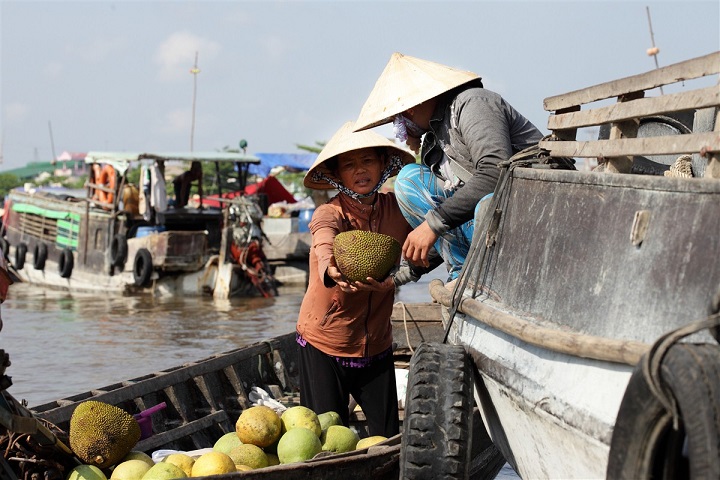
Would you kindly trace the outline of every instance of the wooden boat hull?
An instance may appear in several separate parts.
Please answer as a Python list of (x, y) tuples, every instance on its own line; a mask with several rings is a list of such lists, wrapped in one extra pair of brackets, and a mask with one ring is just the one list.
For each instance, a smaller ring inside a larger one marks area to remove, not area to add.
[[(709, 252), (716, 251), (720, 219), (715, 213), (720, 200), (720, 183), (689, 184), (653, 177), (627, 179), (589, 173), (529, 170), (516, 171), (495, 246), (483, 265), (476, 265), (469, 277), (471, 283), (484, 285), (452, 323), (450, 342), (465, 345), (483, 379), (476, 392), (488, 430), (497, 446), (523, 478), (598, 478), (605, 477), (614, 425), (631, 373), (642, 355), (659, 336), (705, 317), (720, 283), (720, 270), (706, 260)], [(539, 345), (541, 337), (524, 336), (517, 331), (503, 331), (487, 319), (503, 317), (546, 330), (546, 337), (560, 338), (568, 333), (589, 339), (616, 341), (618, 355), (614, 360), (589, 358), (582, 351), (560, 352)], [(640, 247), (632, 244), (630, 234), (636, 212), (652, 210), (652, 221)], [(451, 306), (450, 294), (443, 289), (432, 296)], [(699, 337), (702, 342), (712, 340), (707, 333)], [(467, 287), (466, 296), (472, 297), (472, 286)]]
[[(658, 98), (643, 98), (643, 91), (680, 80), (718, 73), (719, 52), (656, 71), (545, 99), (546, 109), (555, 111), (548, 123), (554, 129), (552, 137), (540, 142), (537, 154), (517, 157), (506, 164), (494, 196), (476, 216), (473, 247), (453, 293), (436, 280), (430, 286), (433, 299), (443, 304), (448, 341), (465, 347), (477, 371), (475, 395), (491, 438), (522, 478), (646, 478), (664, 475), (703, 478), (720, 476), (720, 422), (716, 413), (720, 373), (720, 271), (717, 267), (720, 225), (720, 156), (717, 86)], [(644, 138), (638, 125), (679, 125), (670, 113), (689, 120), (686, 133)], [(609, 138), (583, 142), (574, 140), (578, 127), (610, 125)], [(602, 168), (589, 173), (568, 169), (567, 157), (601, 158)], [(581, 111), (581, 105), (617, 96), (617, 105)], [(662, 175), (626, 175), (640, 172), (651, 158)], [(670, 388), (679, 377), (692, 379), (679, 390)], [(679, 351), (692, 353), (678, 368)], [(687, 407), (688, 387), (698, 407)], [(687, 456), (681, 451), (684, 442), (692, 446)]]
[[(221, 239), (224, 232), (222, 211), (182, 211), (165, 213), (164, 220), (168, 227), (141, 236), (136, 233), (147, 228), (141, 220), (128, 221), (127, 217), (115, 215), (108, 211), (92, 207), (74, 198), (58, 198), (11, 191), (4, 227), (7, 255), (13, 266), (13, 273), (19, 281), (76, 292), (97, 292), (121, 294), (188, 295), (214, 294), (217, 281), (222, 274), (219, 264)], [(252, 288), (242, 288), (246, 282), (244, 272), (240, 265), (231, 263), (228, 258), (228, 271), (224, 278), (224, 299), (238, 292), (251, 295)], [(120, 242), (124, 260), (115, 261), (113, 242)], [(72, 257), (71, 270), (63, 272), (63, 262), (67, 262), (66, 254)], [(142, 249), (148, 254), (148, 261), (141, 264), (139, 255)], [(38, 260), (39, 248), (44, 249), (45, 255)], [(148, 269), (145, 281), (141, 281), (144, 268)]]
[[(296, 338), (295, 332), (136, 378), (130, 379), (33, 407), (29, 411), (37, 418), (49, 423), (60, 440), (67, 444), (66, 435), (72, 413), (79, 403), (90, 399), (117, 405), (133, 415), (165, 402), (167, 406), (151, 415), (153, 435), (141, 440), (134, 449), (149, 453), (165, 449), (191, 451), (210, 447), (224, 434), (235, 430), (235, 423), (243, 410), (251, 406), (250, 393), (253, 387), (260, 387), (286, 406), (299, 403)], [(369, 448), (336, 455), (320, 454), (314, 459), (299, 463), (275, 466), (249, 472), (238, 472), (212, 478), (235, 478), (246, 477), (279, 480), (313, 478), (325, 479), (352, 478), (398, 479), (401, 439), (398, 435)], [(439, 304), (397, 304), (394, 318), (396, 351), (394, 356), (399, 369), (406, 365), (418, 339), (437, 342), (439, 332)], [(361, 410), (351, 413), (351, 422), (363, 436), (368, 435)], [(478, 450), (488, 449), (493, 454), (497, 453), (486, 434), (481, 440), (485, 442)]]

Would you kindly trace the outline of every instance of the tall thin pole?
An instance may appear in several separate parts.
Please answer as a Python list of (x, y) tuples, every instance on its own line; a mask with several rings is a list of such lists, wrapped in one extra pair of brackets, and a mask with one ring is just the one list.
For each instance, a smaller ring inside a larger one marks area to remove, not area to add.
[(190, 150), (192, 153), (194, 146), (194, 140), (195, 118), (196, 104), (197, 82), (197, 74), (200, 73), (200, 69), (198, 67), (198, 53), (196, 50), (195, 57), (195, 62), (193, 68), (189, 71), (193, 76), (193, 88), (192, 111), (192, 122), (191, 127), (190, 146)]
[[(646, 6), (646, 10), (651, 40), (652, 47), (647, 50), (647, 55), (654, 57), (654, 62), (656, 66), (656, 70), (659, 66), (657, 56), (660, 50), (655, 44), (654, 35), (651, 19), (649, 6)], [(662, 86), (659, 86), (661, 94), (663, 94)]]
[(56, 159), (55, 149), (54, 142), (53, 134), (52, 130), (51, 121), (48, 121), (49, 132), (50, 138), (52, 155), (52, 159), (51, 164), (55, 165)]

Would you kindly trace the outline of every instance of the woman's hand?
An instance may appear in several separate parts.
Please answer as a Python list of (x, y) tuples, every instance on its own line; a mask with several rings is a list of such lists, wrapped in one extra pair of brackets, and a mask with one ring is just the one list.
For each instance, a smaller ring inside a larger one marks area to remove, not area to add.
[(326, 272), (327, 276), (332, 279), (343, 292), (352, 292), (357, 291), (357, 288), (349, 282), (339, 270), (336, 266), (329, 266)]
[(383, 292), (395, 289), (395, 284), (393, 280), (392, 276), (388, 275), (383, 281), (379, 282), (370, 277), (367, 278), (365, 282), (353, 282), (352, 286), (353, 286), (359, 291), (374, 291)]
[(361, 291), (387, 291), (395, 288), (394, 282), (391, 276), (388, 275), (381, 283), (369, 277), (363, 282), (359, 281), (351, 282), (347, 280), (337, 267), (331, 265), (327, 270), (327, 274), (337, 285), (343, 292), (350, 293)]
[(430, 250), (436, 242), (438, 237), (429, 226), (426, 220), (408, 235), (403, 245), (402, 253), (407, 260), (417, 266), (429, 267), (428, 255)]

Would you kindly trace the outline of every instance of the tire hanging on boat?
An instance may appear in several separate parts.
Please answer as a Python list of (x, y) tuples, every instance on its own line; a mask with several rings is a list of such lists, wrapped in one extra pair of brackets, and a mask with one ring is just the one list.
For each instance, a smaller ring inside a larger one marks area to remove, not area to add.
[(151, 252), (148, 249), (142, 248), (137, 251), (133, 265), (133, 274), (135, 283), (137, 286), (144, 287), (148, 285), (150, 280), (153, 268)]
[(59, 275), (63, 278), (70, 278), (74, 267), (74, 258), (72, 250), (68, 248), (62, 249), (62, 251), (58, 260)]
[(22, 270), (24, 266), (26, 258), (27, 250), (27, 245), (21, 242), (16, 248), (15, 255), (15, 268), (18, 270)]
[(111, 258), (112, 265), (119, 268), (123, 268), (127, 260), (128, 250), (127, 240), (123, 234), (116, 234), (113, 238), (111, 242), (110, 250)]
[(673, 429), (673, 417), (651, 391), (640, 365), (633, 372), (621, 404), (612, 436), (607, 477), (621, 479), (650, 478), (664, 479), (683, 478), (699, 479), (720, 478), (720, 345), (678, 343), (670, 348), (662, 362), (661, 372), (663, 383), (677, 403), (680, 416), (678, 430)]
[(44, 270), (45, 265), (47, 258), (47, 246), (43, 243), (39, 243), (35, 245), (33, 253), (33, 267), (37, 270)]
[(400, 479), (423, 479), (436, 478), (467, 479), (469, 474), (472, 437), (473, 382), (470, 360), (463, 347), (449, 344), (422, 343), (416, 350), (410, 362), (400, 460)]
[(0, 238), (0, 250), (2, 251), (2, 255), (4, 256), (6, 260), (8, 259), (9, 251), (9, 245), (8, 241), (4, 238)]

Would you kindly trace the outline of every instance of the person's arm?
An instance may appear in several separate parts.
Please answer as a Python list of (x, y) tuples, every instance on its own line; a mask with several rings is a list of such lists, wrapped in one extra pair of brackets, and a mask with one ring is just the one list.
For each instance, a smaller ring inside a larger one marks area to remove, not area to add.
[(509, 159), (512, 155), (511, 127), (508, 116), (508, 107), (499, 95), (488, 92), (485, 97), (473, 96), (458, 106), (458, 130), (470, 153), (474, 166), (473, 175), (451, 197), (446, 200), (435, 210), (429, 213), (426, 219), (433, 231), (439, 235), (472, 219), (477, 202), (486, 195), (493, 192), (500, 173), (498, 166), (500, 162)]
[(331, 288), (336, 285), (345, 290), (351, 287), (337, 267), (334, 256), (333, 249), (334, 238), (340, 231), (341, 220), (337, 217), (333, 208), (330, 205), (318, 207), (315, 211), (312, 219), (309, 225), (309, 229), (312, 235), (312, 241), (316, 256), (318, 260), (318, 272), (320, 279), (327, 288)]

